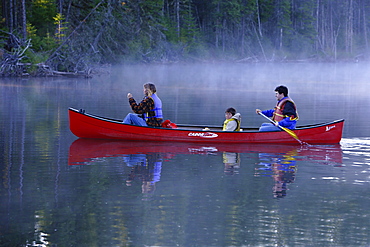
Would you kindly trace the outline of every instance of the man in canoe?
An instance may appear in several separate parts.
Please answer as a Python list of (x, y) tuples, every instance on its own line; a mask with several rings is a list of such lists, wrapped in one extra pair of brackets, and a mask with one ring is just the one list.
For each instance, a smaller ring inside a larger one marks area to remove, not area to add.
[(226, 119), (224, 122), (223, 127), (223, 131), (240, 131), (241, 116), (239, 112), (238, 114), (235, 109), (231, 107), (231, 108), (226, 109), (225, 113), (225, 117)]
[(128, 113), (122, 123), (143, 126), (147, 126), (160, 127), (163, 121), (162, 104), (160, 99), (156, 93), (156, 88), (154, 84), (150, 83), (147, 83), (143, 85), (144, 94), (144, 98), (138, 105), (130, 92), (127, 96), (128, 100), (129, 98), (129, 103), (134, 113)]
[(278, 126), (284, 127), (288, 129), (295, 129), (298, 118), (298, 114), (296, 105), (292, 99), (288, 95), (288, 88), (282, 85), (275, 88), (275, 96), (277, 99), (277, 104), (274, 109), (262, 111), (260, 109), (256, 109), (257, 114), (263, 113), (262, 114), (268, 117), (272, 117), (272, 119), (275, 123), (275, 125), (271, 123), (263, 123), (259, 130), (262, 131), (273, 131), (282, 130)]

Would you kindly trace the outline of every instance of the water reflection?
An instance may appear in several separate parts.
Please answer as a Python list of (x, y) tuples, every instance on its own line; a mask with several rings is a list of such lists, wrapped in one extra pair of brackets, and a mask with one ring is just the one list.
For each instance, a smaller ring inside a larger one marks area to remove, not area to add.
[[(295, 145), (216, 145), (184, 143), (137, 142), (78, 139), (70, 145), (69, 156), (70, 167), (89, 168), (98, 168), (104, 166), (108, 169), (127, 168), (121, 175), (123, 192), (120, 197), (125, 199), (115, 201), (122, 210), (122, 219), (127, 219), (119, 224), (133, 242), (144, 245), (202, 245), (217, 245), (223, 236), (222, 246), (235, 245), (255, 245), (268, 246), (275, 242), (286, 243), (291, 236), (285, 232), (292, 228), (295, 239), (294, 244), (305, 245), (311, 241), (309, 237), (316, 232), (325, 232), (325, 228), (344, 229), (341, 222), (350, 222), (354, 214), (343, 213), (338, 215), (336, 211), (344, 209), (338, 203), (347, 200), (347, 194), (342, 194), (341, 190), (332, 194), (329, 189), (331, 181), (327, 177), (339, 177), (344, 168), (341, 145), (336, 145), (303, 147)], [(327, 243), (327, 234), (322, 237), (318, 234), (313, 241)], [(342, 229), (329, 234), (332, 239), (342, 234)], [(367, 240), (362, 233), (358, 233), (358, 241), (363, 243)], [(142, 238), (136, 232), (150, 233), (147, 238)], [(305, 225), (315, 225), (319, 230), (313, 230)], [(293, 205), (302, 200), (299, 210)], [(271, 198), (279, 198), (284, 200), (273, 200), (277, 204), (271, 203)], [(221, 227), (217, 219), (225, 223)], [(289, 212), (290, 218), (283, 217)], [(112, 182), (110, 186), (120, 186)], [(341, 188), (346, 189), (347, 185), (343, 184)], [(317, 206), (323, 210), (317, 211)]]
[(224, 170), (225, 174), (230, 175), (234, 175), (239, 174), (239, 170), (241, 161), (240, 157), (240, 153), (227, 152), (223, 152), (223, 156)]
[[(123, 159), (129, 166), (140, 163), (145, 163), (146, 158), (145, 154), (154, 153), (181, 153), (186, 152), (188, 153), (191, 148), (182, 144), (172, 145), (172, 143), (156, 142), (136, 142), (118, 141), (110, 140), (88, 139), (78, 139), (71, 144), (69, 152), (69, 165), (80, 165), (87, 164), (103, 157), (126, 157)], [(127, 156), (131, 154), (137, 154), (132, 156)]]
[[(85, 242), (90, 246), (98, 246), (100, 242), (105, 246), (121, 246), (123, 242), (129, 246), (211, 246), (272, 246), (275, 242), (284, 243), (295, 238), (293, 245), (309, 245), (311, 236), (316, 235), (314, 242), (327, 242), (324, 236), (314, 233), (323, 232), (328, 228), (343, 229), (336, 230), (332, 237), (336, 238), (347, 228), (343, 226), (360, 219), (359, 215), (365, 212), (364, 207), (368, 199), (352, 201), (351, 208), (352, 212), (348, 214), (340, 202), (347, 201), (350, 195), (342, 191), (348, 189), (347, 184), (330, 186), (330, 181), (322, 179), (311, 180), (311, 173), (318, 177), (328, 175), (340, 177), (342, 166), (342, 150), (340, 145), (303, 147), (295, 145), (218, 145), (183, 143), (131, 142), (79, 139), (70, 144), (68, 166), (61, 169), (61, 175), (58, 179), (59, 187), (58, 199), (53, 203), (49, 199), (40, 207), (45, 211), (38, 210), (22, 213), (19, 222), (30, 215), (38, 216), (31, 221), (37, 229), (33, 236), (40, 245), (42, 241), (47, 245), (69, 241), (75, 246)], [(54, 180), (39, 194), (24, 191), (25, 199), (36, 196), (37, 200), (44, 201), (45, 194), (50, 193)], [(33, 187), (30, 181), (37, 180), (26, 171), (27, 188)], [(366, 239), (365, 230), (357, 235), (358, 242), (364, 243)], [(365, 229), (368, 225), (367, 221), (355, 223)], [(271, 200), (275, 196), (284, 200)], [(340, 190), (330, 191), (340, 185)], [(345, 212), (337, 214), (337, 210)], [(316, 229), (308, 226), (315, 225)]]
[(342, 166), (342, 151), (340, 145), (318, 146), (274, 145), (247, 145), (213, 144), (210, 146), (197, 143), (175, 143), (153, 142), (130, 142), (92, 139), (78, 139), (71, 144), (69, 155), (69, 165), (87, 165), (99, 162), (105, 157), (121, 157), (125, 164), (130, 170), (126, 175), (126, 186), (131, 186), (137, 180), (141, 181), (141, 187), (142, 193), (150, 195), (155, 191), (156, 185), (160, 181), (163, 161), (169, 161), (179, 154), (198, 155), (212, 155), (217, 156), (219, 153), (222, 157), (223, 170), (225, 175), (236, 175), (240, 173), (241, 165), (241, 154), (247, 154), (254, 157), (245, 160), (245, 164), (257, 157), (259, 161), (254, 173), (255, 177), (271, 177), (274, 182), (272, 189), (274, 198), (282, 198), (287, 195), (288, 185), (294, 182), (298, 166), (296, 161), (304, 161), (323, 165)]
[(36, 240), (32, 241), (32, 243), (27, 244), (26, 247), (45, 247), (50, 246), (50, 242), (48, 241), (48, 237), (51, 235), (45, 232), (44, 233), (44, 228), (46, 228), (45, 224), (45, 220), (44, 218), (45, 212), (41, 211), (37, 212), (36, 211), (35, 218), (34, 235)]
[(162, 164), (162, 155), (159, 153), (151, 153), (147, 154), (133, 154), (125, 155), (123, 158), (128, 167), (131, 167), (131, 170), (126, 181), (126, 186), (131, 186), (133, 181), (136, 179), (140, 180), (142, 183), (142, 193), (149, 195), (155, 191), (155, 187), (156, 183), (160, 181), (161, 172)]
[(298, 155), (298, 150), (294, 149), (285, 153), (281, 154), (260, 153), (259, 157), (261, 161), (259, 164), (261, 167), (256, 169), (256, 176), (271, 176), (274, 182), (273, 189), (273, 196), (276, 198), (282, 198), (286, 196), (287, 186), (288, 184), (293, 183), (295, 179), (295, 175), (297, 168), (296, 160)]

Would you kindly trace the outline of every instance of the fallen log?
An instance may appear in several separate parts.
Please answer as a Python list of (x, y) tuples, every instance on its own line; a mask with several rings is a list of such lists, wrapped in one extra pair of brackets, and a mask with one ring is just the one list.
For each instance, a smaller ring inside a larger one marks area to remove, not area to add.
[(87, 69), (86, 71), (68, 72), (58, 71), (54, 70), (49, 66), (45, 64), (41, 63), (42, 64), (37, 64), (38, 68), (36, 75), (37, 76), (44, 76), (48, 77), (59, 76), (74, 77), (78, 77), (91, 78), (92, 76), (91, 69)]

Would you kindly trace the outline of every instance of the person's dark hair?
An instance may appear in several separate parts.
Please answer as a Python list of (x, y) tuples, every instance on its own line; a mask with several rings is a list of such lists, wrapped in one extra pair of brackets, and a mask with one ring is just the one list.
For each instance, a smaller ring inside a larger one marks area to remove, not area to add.
[(236, 114), (236, 110), (235, 109), (231, 107), (231, 108), (226, 109), (225, 113), (226, 112), (229, 112), (230, 113), (234, 116)]
[(156, 88), (154, 84), (150, 83), (145, 83), (144, 86), (144, 88), (148, 89), (150, 91), (149, 96), (155, 93), (156, 93)]
[(285, 86), (281, 85), (277, 87), (276, 86), (275, 91), (279, 93), (279, 94), (283, 93), (286, 98), (288, 95), (288, 88)]

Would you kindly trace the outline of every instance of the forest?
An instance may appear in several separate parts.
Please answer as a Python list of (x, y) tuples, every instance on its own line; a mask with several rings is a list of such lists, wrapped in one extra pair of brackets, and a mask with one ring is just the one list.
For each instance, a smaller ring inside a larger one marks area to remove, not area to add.
[(370, 2), (365, 0), (176, 0), (1, 0), (0, 39), (0, 75), (7, 76), (35, 75), (40, 76), (71, 74), (88, 75), (106, 66), (119, 63), (164, 63), (187, 62), (242, 62), (246, 63), (267, 62), (331, 62), (368, 60), (369, 54)]

